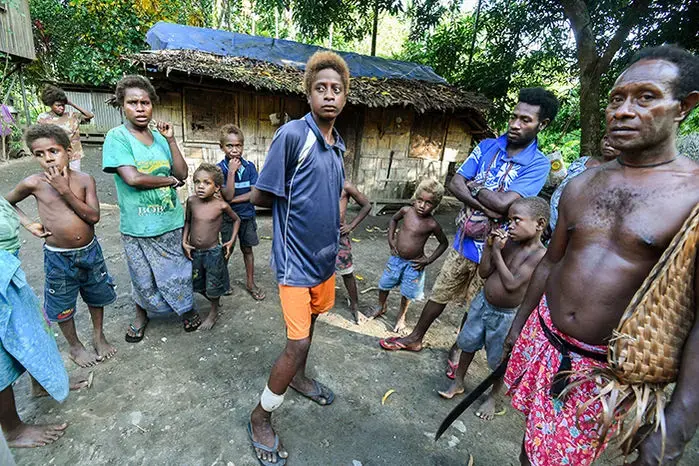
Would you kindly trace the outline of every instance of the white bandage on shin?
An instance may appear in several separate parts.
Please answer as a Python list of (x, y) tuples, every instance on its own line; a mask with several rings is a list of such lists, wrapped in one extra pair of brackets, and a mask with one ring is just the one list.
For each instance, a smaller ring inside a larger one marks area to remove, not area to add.
[(268, 412), (272, 412), (280, 407), (284, 400), (284, 394), (280, 395), (276, 394), (270, 390), (268, 386), (266, 386), (261, 396), (260, 401), (261, 406), (264, 411)]

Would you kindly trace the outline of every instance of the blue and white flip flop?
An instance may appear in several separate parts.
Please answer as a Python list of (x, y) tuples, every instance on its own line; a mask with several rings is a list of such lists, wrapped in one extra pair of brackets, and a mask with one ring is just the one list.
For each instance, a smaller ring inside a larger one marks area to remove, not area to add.
[[(279, 445), (280, 443), (278, 435), (275, 434), (275, 439), (273, 447), (269, 447), (260, 443), (256, 442), (253, 438), (252, 426), (249, 421), (247, 427), (249, 438), (253, 447), (253, 451), (260, 464), (264, 466), (284, 466), (286, 463), (286, 458), (281, 458), (279, 455)], [(277, 458), (277, 462), (273, 463), (274, 462), (266, 461), (257, 457), (257, 453), (254, 449), (259, 449), (269, 453), (275, 454)]]

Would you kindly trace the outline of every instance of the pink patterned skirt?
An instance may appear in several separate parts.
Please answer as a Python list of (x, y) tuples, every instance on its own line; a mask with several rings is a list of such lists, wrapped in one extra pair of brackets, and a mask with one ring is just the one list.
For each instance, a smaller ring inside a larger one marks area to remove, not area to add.
[[(547, 338), (542, 323), (559, 339), (565, 340), (568, 345), (599, 356), (606, 354), (607, 347), (590, 345), (563, 334), (553, 326), (545, 295), (536, 310), (530, 315), (512, 352), (504, 379), (508, 389), (507, 394), (512, 397), (512, 406), (526, 415), (526, 427), (524, 441), (525, 451), (532, 466), (590, 465), (606, 446), (599, 447), (598, 417), (602, 409), (601, 402), (594, 402), (578, 416), (579, 408), (599, 393), (596, 385), (592, 382), (586, 382), (576, 387), (562, 400), (551, 395), (551, 387), (563, 359), (561, 352)], [(603, 362), (569, 351), (571, 369), (576, 373), (584, 373), (593, 368), (606, 366)]]

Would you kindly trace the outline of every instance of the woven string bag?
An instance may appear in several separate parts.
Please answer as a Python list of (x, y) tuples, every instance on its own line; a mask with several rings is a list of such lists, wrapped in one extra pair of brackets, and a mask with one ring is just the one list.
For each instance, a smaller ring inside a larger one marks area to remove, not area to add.
[(637, 436), (639, 430), (647, 434), (661, 428), (664, 450), (666, 389), (677, 380), (684, 343), (694, 323), (697, 298), (694, 294), (695, 264), (699, 242), (699, 203), (692, 212), (628, 305), (610, 342), (608, 350), (608, 368), (596, 369), (569, 386), (566, 392), (584, 381), (593, 380), (600, 389), (599, 395), (585, 403), (579, 410), (580, 414), (594, 402), (601, 401), (603, 408), (600, 424), (600, 448), (611, 431), (618, 440), (625, 455), (630, 454), (644, 436)]

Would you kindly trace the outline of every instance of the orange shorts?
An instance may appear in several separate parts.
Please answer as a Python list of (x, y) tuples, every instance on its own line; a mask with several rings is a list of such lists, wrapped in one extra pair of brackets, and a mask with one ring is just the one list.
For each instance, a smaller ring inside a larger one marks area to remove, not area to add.
[(279, 292), (283, 314), (287, 329), (287, 338), (291, 340), (301, 340), (309, 337), (312, 318), (312, 314), (319, 314), (327, 312), (334, 306), (335, 298), (335, 274), (322, 283), (310, 288), (279, 285)]

